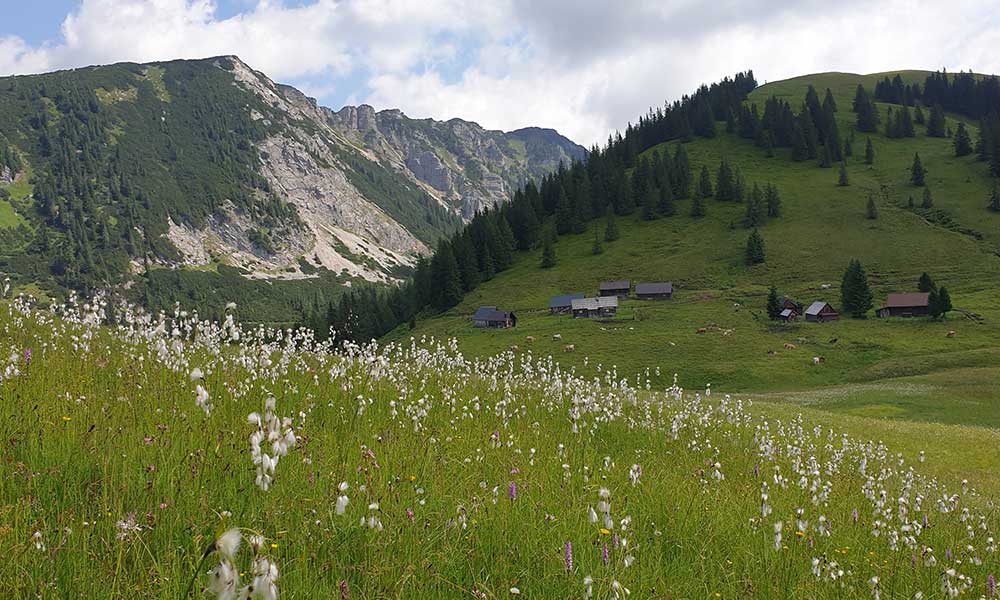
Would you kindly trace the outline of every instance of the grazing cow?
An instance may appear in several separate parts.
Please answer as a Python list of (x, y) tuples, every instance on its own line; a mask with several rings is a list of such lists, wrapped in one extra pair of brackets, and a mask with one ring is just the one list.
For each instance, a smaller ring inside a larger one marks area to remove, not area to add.
[(791, 350), (796, 349), (796, 345), (791, 343), (785, 343), (784, 346), (785, 349)]
[(954, 330), (949, 330), (946, 335), (946, 337), (951, 338), (955, 337), (956, 333)]
[(767, 353), (768, 356), (773, 356), (777, 354), (775, 350), (768, 350)]
[(707, 333), (708, 329), (705, 327), (700, 327), (702, 328), (698, 328), (696, 331), (697, 334), (702, 334)]
[(527, 336), (526, 337), (526, 342), (528, 342), (530, 343), (535, 341), (537, 339), (533, 336), (529, 336), (531, 335)]
[(813, 356), (812, 361), (813, 365), (818, 365), (824, 362), (825, 358), (821, 356)]
[(558, 334), (552, 334), (552, 339), (555, 341), (561, 340), (562, 338), (561, 334), (556, 333)]
[(824, 290), (829, 289), (831, 288), (831, 284), (825, 283), (823, 284), (821, 284), (820, 289)]
[(510, 348), (510, 351), (513, 352), (517, 352), (519, 349), (520, 348), (516, 345), (512, 345)]
[(575, 345), (573, 344), (568, 344), (564, 346), (564, 352), (568, 353), (576, 351), (575, 350)]

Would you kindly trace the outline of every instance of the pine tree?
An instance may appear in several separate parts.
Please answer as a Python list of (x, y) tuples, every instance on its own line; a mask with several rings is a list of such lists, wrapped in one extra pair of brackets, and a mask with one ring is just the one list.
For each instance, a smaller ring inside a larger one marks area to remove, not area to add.
[(960, 122), (958, 125), (953, 142), (956, 157), (966, 156), (973, 153), (972, 142), (964, 123)]
[(603, 253), (603, 247), (602, 247), (598, 232), (598, 227), (595, 225), (593, 228), (594, 233), (594, 237), (591, 251), (593, 255), (597, 255)]
[(693, 217), (701, 217), (705, 216), (706, 212), (704, 200), (700, 195), (695, 195), (692, 200), (690, 215)]
[(693, 179), (690, 164), (686, 150), (682, 144), (678, 144), (675, 151), (673, 164), (676, 177), (674, 182), (675, 186), (673, 191), (676, 198), (687, 198), (690, 193), (691, 186)]
[(937, 287), (930, 276), (925, 272), (923, 272), (918, 280), (918, 284), (917, 287), (918, 291), (925, 293), (929, 293)]
[(664, 216), (671, 216), (675, 214), (676, 210), (671, 187), (669, 184), (665, 184), (660, 188), (659, 195), (659, 201), (657, 209), (660, 214)]
[(873, 294), (868, 282), (866, 273), (859, 260), (853, 259), (843, 277), (841, 287), (841, 299), (842, 309), (855, 318), (862, 318), (873, 305)]
[(757, 229), (754, 229), (748, 238), (745, 253), (746, 264), (750, 266), (765, 262), (765, 255), (764, 242)]
[(946, 135), (945, 117), (943, 107), (939, 104), (935, 104), (931, 109), (929, 118), (927, 124), (927, 135), (931, 137), (945, 137)]
[(617, 240), (619, 236), (618, 230), (616, 225), (614, 212), (609, 205), (606, 212), (606, 221), (604, 237), (605, 241), (610, 242)]
[(720, 163), (717, 174), (715, 196), (718, 201), (730, 201), (735, 199), (735, 189), (732, 169), (727, 161), (724, 157)]
[(838, 186), (844, 187), (849, 185), (849, 179), (845, 161), (841, 161), (838, 182)]
[(553, 243), (554, 236), (551, 231), (548, 231), (544, 238), (540, 267), (544, 269), (550, 268), (556, 265), (557, 261)]
[(776, 288), (772, 285), (769, 290), (769, 292), (766, 306), (766, 310), (769, 318), (772, 320), (778, 319), (783, 309)]
[(865, 164), (872, 165), (874, 161), (875, 155), (872, 143), (870, 137), (866, 139), (865, 158)]
[(769, 182), (766, 187), (767, 217), (774, 218), (780, 216), (781, 208), (781, 201), (777, 187)]
[(572, 231), (574, 218), (573, 208), (564, 186), (560, 185), (558, 193), (558, 200), (556, 206), (556, 227), (557, 233), (562, 234), (570, 233)]
[(707, 165), (703, 165), (701, 170), (698, 187), (697, 195), (703, 198), (707, 198), (713, 196), (713, 190), (711, 178)]
[(878, 126), (879, 116), (877, 108), (864, 88), (859, 84), (856, 89), (856, 94), (852, 105), (852, 109), (856, 114), (856, 124), (859, 131), (866, 132), (875, 132)]
[(933, 201), (931, 193), (929, 187), (925, 187), (923, 193), (921, 208), (925, 209), (929, 209), (933, 207)]
[(936, 293), (932, 291), (932, 298), (929, 303), (930, 312), (933, 317), (940, 319), (945, 317), (947, 313), (953, 309), (950, 295), (946, 287), (942, 286)]
[(824, 111), (828, 113), (832, 113), (837, 112), (837, 107), (830, 88), (826, 88), (826, 91), (822, 107)]
[(1000, 212), (1000, 189), (994, 184), (992, 191), (990, 199), (989, 207), (992, 211), (996, 212)]
[(755, 228), (764, 222), (765, 208), (765, 202), (764, 195), (759, 185), (755, 184), (747, 201), (744, 222), (745, 227), (751, 227)]
[(805, 133), (801, 124), (796, 120), (792, 134), (792, 159), (796, 161), (803, 161), (809, 159), (809, 148)]
[(641, 216), (643, 220), (655, 220), (657, 217), (656, 207), (658, 203), (659, 195), (659, 190), (652, 187), (650, 187), (645, 195), (643, 199)]
[(875, 203), (873, 195), (869, 194), (867, 201), (867, 207), (866, 218), (873, 220), (878, 218), (878, 214), (877, 207)]
[(444, 311), (458, 304), (461, 300), (463, 295), (461, 277), (458, 266), (450, 245), (447, 241), (442, 240), (439, 244), (432, 261), (432, 274), (434, 285), (437, 291), (435, 304), (439, 310)]
[(926, 171), (922, 165), (918, 153), (915, 153), (911, 169), (911, 183), (915, 186), (924, 186), (925, 182), (925, 177)]

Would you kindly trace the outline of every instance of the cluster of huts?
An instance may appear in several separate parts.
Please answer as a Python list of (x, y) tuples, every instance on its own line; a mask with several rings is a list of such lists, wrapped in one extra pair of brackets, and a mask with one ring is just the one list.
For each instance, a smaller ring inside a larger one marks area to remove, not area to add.
[[(875, 311), (877, 317), (902, 317), (925, 316), (930, 315), (929, 298), (929, 293), (915, 292), (911, 293), (888, 293), (886, 303)], [(780, 300), (782, 310), (779, 314), (779, 319), (785, 321), (793, 321), (801, 317), (810, 322), (825, 322), (839, 319), (839, 313), (828, 303), (824, 301), (815, 301), (803, 310), (803, 305), (787, 297), (782, 296)]]
[[(557, 295), (550, 297), (549, 306), (550, 314), (571, 314), (575, 318), (606, 318), (616, 316), (620, 300), (633, 295), (633, 288), (630, 279), (603, 281), (599, 283), (597, 296), (587, 297), (582, 292)], [(472, 316), (473, 326), (481, 328), (507, 328), (516, 326), (517, 319), (512, 311), (501, 310), (494, 306), (482, 306)], [(635, 283), (634, 290), (634, 298), (642, 300), (660, 300), (672, 298), (674, 284), (670, 282)]]

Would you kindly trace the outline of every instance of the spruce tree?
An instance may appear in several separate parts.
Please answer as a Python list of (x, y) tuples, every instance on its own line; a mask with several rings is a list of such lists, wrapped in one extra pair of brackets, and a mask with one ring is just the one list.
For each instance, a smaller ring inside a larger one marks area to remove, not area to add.
[(867, 201), (867, 206), (866, 217), (871, 220), (878, 219), (878, 214), (877, 207), (875, 203), (873, 195), (869, 194)]
[(609, 204), (606, 213), (606, 221), (604, 237), (605, 241), (610, 242), (617, 240), (619, 237), (614, 212)]
[(929, 187), (925, 187), (923, 193), (921, 208), (925, 209), (929, 209), (933, 207), (933, 199)]
[(556, 207), (556, 227), (557, 233), (562, 234), (570, 233), (572, 231), (574, 218), (573, 208), (564, 186), (560, 185), (558, 193), (558, 199)]
[(444, 311), (458, 304), (462, 298), (462, 282), (457, 263), (450, 244), (443, 239), (439, 244), (432, 261), (432, 273), (434, 284), (437, 290), (436, 306), (439, 310)]
[(772, 320), (778, 319), (783, 309), (775, 286), (772, 285), (769, 290), (766, 307), (768, 317)]
[(958, 125), (953, 142), (956, 157), (966, 156), (973, 153), (972, 142), (964, 123), (960, 122)]
[(658, 203), (659, 195), (659, 190), (652, 187), (650, 187), (643, 198), (641, 215), (643, 220), (655, 220), (657, 216), (656, 208)]
[(767, 212), (768, 217), (773, 218), (780, 216), (781, 206), (781, 202), (778, 190), (775, 185), (768, 183), (766, 188)]
[(746, 203), (746, 208), (744, 220), (744, 226), (750, 228), (755, 228), (764, 223), (765, 207), (765, 202), (764, 195), (759, 185), (755, 184)]
[(747, 240), (745, 254), (745, 258), (747, 265), (751, 266), (765, 262), (765, 255), (764, 242), (757, 229), (754, 229)]
[(735, 199), (735, 188), (733, 174), (732, 170), (727, 160), (723, 158), (720, 163), (717, 174), (715, 196), (718, 201), (730, 201)]
[(540, 266), (544, 269), (550, 268), (556, 265), (557, 262), (556, 255), (553, 244), (553, 238), (555, 237), (550, 230), (545, 236), (544, 239)]
[(703, 198), (707, 198), (713, 196), (713, 189), (711, 177), (707, 165), (703, 165), (701, 171), (699, 179), (697, 195)]
[(849, 185), (849, 179), (845, 161), (842, 161), (840, 165), (839, 177), (838, 182), (838, 186), (844, 187)]
[(859, 260), (852, 260), (843, 277), (841, 287), (841, 298), (842, 310), (855, 318), (863, 318), (873, 305), (873, 294), (867, 280), (867, 275)]
[(671, 187), (669, 184), (665, 184), (660, 188), (659, 195), (659, 201), (657, 209), (660, 214), (664, 216), (670, 216), (674, 215), (676, 211)]
[(679, 143), (676, 148), (673, 163), (674, 171), (676, 178), (674, 182), (675, 186), (673, 191), (676, 198), (687, 198), (690, 193), (691, 186), (693, 179), (689, 159), (684, 145)]
[(940, 104), (935, 104), (931, 109), (929, 118), (927, 124), (927, 135), (931, 137), (945, 137), (946, 133), (945, 118), (944, 111)]
[(809, 159), (809, 148), (805, 133), (801, 124), (796, 120), (792, 134), (792, 159), (795, 161), (803, 161)]
[(705, 203), (703, 198), (699, 195), (695, 195), (692, 200), (690, 212), (690, 216), (698, 218), (705, 216), (706, 212)]
[(931, 295), (936, 296), (930, 304), (930, 309), (932, 316), (939, 319), (944, 318), (949, 311), (953, 310), (953, 308), (949, 292), (946, 287), (942, 286), (935, 294)]
[(925, 182), (925, 177), (926, 171), (923, 167), (918, 153), (915, 153), (912, 165), (911, 166), (911, 176), (910, 180), (912, 185), (917, 186), (924, 186)]
[(603, 248), (599, 237), (597, 224), (593, 228), (594, 233), (594, 237), (591, 251), (593, 255), (597, 255), (603, 253)]
[(992, 211), (996, 212), (1000, 212), (1000, 189), (994, 184), (991, 195), (990, 200), (989, 207)]
[(866, 139), (865, 158), (865, 164), (872, 165), (874, 161), (875, 155), (872, 143), (870, 137)]
[(928, 293), (937, 288), (929, 274), (925, 272), (923, 272), (918, 280), (917, 288), (919, 292)]
[(826, 91), (823, 103), (823, 107), (824, 111), (831, 114), (837, 111), (837, 107), (830, 88), (826, 88)]

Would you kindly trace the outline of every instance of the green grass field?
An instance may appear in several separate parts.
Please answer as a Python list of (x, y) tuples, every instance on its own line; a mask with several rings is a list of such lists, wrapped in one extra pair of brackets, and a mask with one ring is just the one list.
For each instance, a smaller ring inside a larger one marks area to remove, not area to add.
[[(1000, 288), (1000, 216), (985, 209), (991, 182), (984, 165), (971, 157), (955, 158), (950, 139), (928, 138), (919, 124), (916, 138), (898, 140), (872, 135), (876, 158), (871, 168), (862, 162), (865, 136), (856, 132), (853, 158), (848, 158), (849, 187), (837, 187), (838, 168), (821, 169), (812, 161), (792, 162), (786, 149), (771, 158), (748, 141), (721, 132), (715, 140), (698, 139), (686, 145), (695, 174), (704, 163), (714, 175), (722, 156), (740, 167), (747, 184), (773, 182), (782, 194), (782, 215), (759, 228), (768, 252), (766, 263), (748, 269), (742, 260), (748, 231), (741, 226), (744, 205), (708, 200), (706, 218), (688, 217), (689, 201), (679, 201), (676, 216), (645, 222), (636, 216), (618, 218), (621, 239), (603, 245), (603, 254), (591, 255), (593, 232), (560, 237), (555, 246), (559, 264), (549, 270), (540, 269), (540, 250), (518, 254), (514, 267), (469, 294), (459, 306), (441, 316), (421, 320), (414, 331), (401, 327), (387, 339), (427, 336), (458, 339), (461, 350), (483, 357), (517, 345), (520, 353), (559, 354), (559, 361), (590, 374), (597, 365), (614, 365), (631, 378), (649, 369), (654, 385), (666, 385), (675, 372), (693, 387), (711, 383), (717, 390), (756, 393), (769, 402), (808, 404), (838, 415), (1000, 427), (995, 367), (1000, 359), (1000, 309), (996, 290)], [(877, 307), (889, 292), (914, 290), (920, 273), (926, 271), (951, 292), (956, 310), (940, 323), (926, 319), (844, 319), (834, 323), (781, 325), (767, 321), (764, 308), (769, 285), (805, 304), (823, 299), (838, 307), (840, 278), (851, 258), (860, 258), (868, 272)], [(604, 323), (547, 314), (548, 296), (578, 290), (593, 296), (600, 280), (620, 277), (640, 281), (673, 280), (676, 298), (667, 302), (626, 300), (615, 323)], [(760, 104), (773, 93), (799, 106), (809, 83), (833, 91), (842, 138), (855, 128), (850, 105), (858, 81), (871, 89), (879, 76), (825, 73), (768, 84), (753, 92), (750, 99)], [(911, 194), (919, 205), (923, 190), (909, 184), (909, 169), (915, 151), (920, 153), (936, 205), (962, 227), (980, 232), (982, 240), (929, 222), (904, 206)], [(481, 304), (516, 310), (520, 322), (514, 331), (474, 330), (467, 317)], [(889, 199), (878, 198), (879, 219), (866, 219), (866, 197), (884, 184), (891, 190)], [(904, 79), (922, 81), (926, 72), (903, 72)], [(562, 354), (563, 344), (575, 344), (575, 353)], [(718, 326), (703, 335), (695, 332), (712, 324)], [(813, 356), (823, 356), (825, 363), (812, 365)], [(603, 219), (591, 223), (603, 233)], [(674, 150), (674, 142), (656, 148)]]

